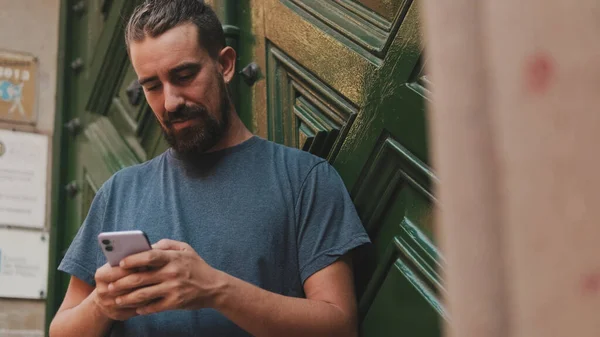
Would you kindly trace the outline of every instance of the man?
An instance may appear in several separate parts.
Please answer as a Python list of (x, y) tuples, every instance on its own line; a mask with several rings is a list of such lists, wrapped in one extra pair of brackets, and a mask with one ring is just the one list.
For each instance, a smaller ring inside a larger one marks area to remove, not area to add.
[[(50, 336), (289, 336), (357, 336), (356, 307), (349, 254), (353, 249), (369, 242), (341, 179), (327, 162), (310, 154), (275, 144), (252, 135), (244, 126), (234, 110), (226, 87), (235, 74), (236, 51), (226, 46), (221, 25), (211, 9), (198, 0), (150, 0), (136, 8), (126, 28), (126, 39), (131, 60), (147, 99), (171, 146), (169, 150), (149, 162), (122, 170), (107, 181), (97, 193), (86, 219), (58, 269), (72, 275), (67, 294), (50, 328)], [(102, 231), (142, 229), (155, 244), (152, 250), (125, 258), (118, 267), (108, 267), (95, 238)]]

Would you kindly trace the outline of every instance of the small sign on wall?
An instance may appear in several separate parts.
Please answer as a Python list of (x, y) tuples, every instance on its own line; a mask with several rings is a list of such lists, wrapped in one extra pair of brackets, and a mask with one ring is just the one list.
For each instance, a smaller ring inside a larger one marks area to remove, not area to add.
[(0, 297), (13, 298), (36, 299), (42, 299), (46, 297), (47, 288), (49, 244), (48, 235), (38, 231), (19, 229), (0, 228)]
[(36, 119), (35, 107), (37, 82), (37, 62), (35, 57), (29, 55), (3, 51), (0, 51), (0, 120), (11, 122), (34, 123)]
[(43, 135), (5, 130), (0, 130), (0, 225), (34, 228), (42, 229), (45, 225), (46, 213), (48, 142), (48, 137)]

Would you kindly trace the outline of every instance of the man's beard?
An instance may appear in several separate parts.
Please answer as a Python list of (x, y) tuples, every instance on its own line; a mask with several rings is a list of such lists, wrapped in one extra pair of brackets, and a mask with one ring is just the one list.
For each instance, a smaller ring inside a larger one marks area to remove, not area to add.
[[(168, 112), (163, 120), (164, 126), (161, 127), (166, 140), (173, 149), (179, 154), (186, 155), (204, 153), (217, 145), (227, 131), (229, 126), (231, 104), (227, 87), (222, 79), (219, 75), (220, 99), (219, 116), (217, 117), (209, 113), (207, 107), (200, 105), (195, 105), (191, 106), (185, 105), (181, 106), (178, 110), (172, 112)], [(194, 120), (192, 125), (177, 131), (173, 127), (173, 122), (183, 122), (189, 120)]]

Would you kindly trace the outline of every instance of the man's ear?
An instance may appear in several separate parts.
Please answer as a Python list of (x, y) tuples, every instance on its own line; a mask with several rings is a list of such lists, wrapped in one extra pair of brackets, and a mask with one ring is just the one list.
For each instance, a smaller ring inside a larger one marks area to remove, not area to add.
[(236, 62), (237, 56), (236, 52), (233, 48), (229, 47), (224, 47), (221, 51), (219, 55), (219, 62), (221, 70), (225, 83), (229, 84), (233, 78), (235, 74), (236, 68)]

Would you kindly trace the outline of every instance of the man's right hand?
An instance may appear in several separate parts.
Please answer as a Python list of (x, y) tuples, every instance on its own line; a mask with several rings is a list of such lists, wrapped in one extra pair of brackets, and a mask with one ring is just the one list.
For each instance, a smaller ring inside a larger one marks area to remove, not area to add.
[(113, 282), (136, 272), (131, 270), (126, 270), (119, 267), (112, 267), (108, 264), (106, 264), (98, 269), (95, 275), (96, 287), (92, 294), (91, 294), (97, 307), (103, 315), (113, 320), (122, 321), (126, 320), (132, 317), (137, 316), (136, 312), (136, 308), (125, 308), (116, 304), (115, 299), (119, 296), (124, 295), (124, 293), (116, 293), (109, 291), (108, 285)]

